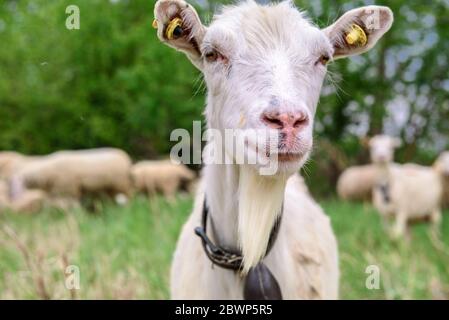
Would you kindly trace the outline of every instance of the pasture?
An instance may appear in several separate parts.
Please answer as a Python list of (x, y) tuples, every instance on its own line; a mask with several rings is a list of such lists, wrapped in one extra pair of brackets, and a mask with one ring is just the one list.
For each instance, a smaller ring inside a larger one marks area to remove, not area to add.
[[(54, 210), (45, 211), (32, 216), (20, 215), (11, 212), (0, 215), (0, 299), (87, 299), (169, 299), (168, 279), (170, 263), (180, 229), (191, 209), (192, 198), (178, 196), (174, 202), (168, 202), (161, 196), (150, 201), (140, 196), (122, 208), (110, 202), (101, 205), (98, 213), (88, 213), (81, 209), (65, 213)], [(428, 231), (428, 224), (419, 224), (412, 227), (411, 240), (391, 241), (383, 229), (380, 218), (370, 205), (349, 203), (331, 199), (319, 201), (331, 219), (339, 245), (341, 278), (340, 283), (340, 299), (449, 299), (449, 212), (444, 212), (441, 239), (435, 239)], [(377, 265), (380, 270), (380, 289), (368, 290), (364, 284), (368, 275), (364, 272), (369, 265)], [(80, 290), (69, 290), (65, 288), (66, 276), (63, 272), (71, 265), (79, 268)]]

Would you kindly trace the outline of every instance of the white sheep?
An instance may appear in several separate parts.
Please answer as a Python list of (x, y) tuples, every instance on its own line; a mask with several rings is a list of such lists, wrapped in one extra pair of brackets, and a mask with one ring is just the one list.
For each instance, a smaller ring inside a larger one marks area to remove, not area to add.
[[(259, 164), (237, 163), (237, 156), (215, 136), (208, 144), (214, 150), (226, 152), (235, 161), (229, 164), (206, 162), (200, 188), (196, 198), (193, 212), (183, 229), (178, 242), (171, 270), (171, 294), (173, 299), (236, 299), (253, 296), (244, 284), (245, 276), (258, 275), (263, 263), (277, 280), (280, 290), (270, 291), (270, 297), (279, 297), (279, 291), (284, 299), (337, 299), (339, 277), (337, 245), (328, 218), (302, 186), (299, 177), (294, 174), (308, 159), (313, 145), (312, 130), (314, 117), (328, 61), (364, 52), (370, 49), (392, 25), (393, 17), (391, 10), (385, 7), (372, 6), (351, 10), (328, 28), (321, 30), (314, 25), (290, 2), (262, 5), (249, 1), (224, 8), (207, 27), (202, 24), (194, 8), (182, 0), (159, 0), (154, 9), (159, 40), (185, 53), (194, 65), (203, 72), (208, 89), (207, 104), (205, 112), (208, 128), (220, 132), (223, 137), (228, 129), (235, 132), (260, 130), (260, 134), (243, 140), (248, 154), (256, 154), (278, 169), (271, 176), (261, 175)], [(230, 251), (240, 252), (242, 259), (240, 272), (222, 268), (211, 263), (192, 229), (201, 225), (204, 202), (208, 209), (208, 233), (215, 243)], [(280, 215), (282, 215), (279, 232), (273, 247), (266, 257), (269, 240)], [(279, 144), (273, 139), (263, 139), (263, 131), (271, 137), (279, 137)], [(376, 27), (369, 24), (372, 15), (376, 16)], [(263, 294), (256, 290), (262, 299), (268, 297)], [(251, 283), (260, 287), (260, 280)]]
[(435, 169), (440, 173), (443, 183), (443, 205), (447, 207), (449, 207), (449, 151), (444, 151), (446, 152), (441, 153), (434, 165)]
[(168, 160), (162, 160), (158, 161), (142, 161), (133, 165), (131, 169), (131, 176), (134, 188), (135, 191), (147, 193), (149, 197), (152, 196), (159, 192), (169, 199), (173, 199), (177, 191), (184, 187), (185, 191), (190, 191), (190, 184), (195, 180), (195, 174), (185, 166), (181, 164), (175, 164)]
[(373, 204), (385, 219), (389, 217), (395, 217), (395, 223), (393, 231), (393, 236), (398, 237), (404, 235), (410, 222), (417, 220), (430, 219), (431, 223), (435, 230), (438, 230), (438, 226), (441, 220), (441, 209), (442, 187), (441, 178), (439, 173), (431, 167), (426, 167), (414, 164), (409, 164), (399, 165), (392, 162), (394, 153), (394, 149), (400, 146), (400, 140), (384, 135), (374, 136), (370, 141), (370, 149), (372, 162), (378, 167), (379, 175), (373, 193)]
[(63, 197), (75, 199), (79, 199), (84, 195), (107, 194), (113, 196), (120, 194), (130, 196), (132, 191), (130, 177), (131, 160), (127, 154), (121, 150), (110, 148), (72, 151), (59, 151), (34, 161), (26, 165), (17, 172), (14, 178), (22, 182), (27, 189), (40, 189), (48, 192), (51, 197)]
[(370, 165), (362, 165), (358, 166), (353, 166), (348, 168), (343, 171), (339, 178), (337, 182), (337, 192), (340, 198), (344, 200), (357, 201), (371, 201), (372, 197), (372, 191), (377, 179), (378, 170), (377, 170), (376, 166)]
[(38, 190), (25, 190), (20, 192), (20, 196), (18, 196), (13, 192), (11, 184), (4, 181), (0, 180), (0, 212), (8, 210), (9, 211), (19, 213), (35, 213), (41, 211), (44, 207), (48, 199), (44, 191)]
[(37, 156), (28, 156), (21, 154), (17, 152), (9, 151), (0, 152), (0, 179), (8, 180), (13, 176), (25, 166), (35, 160), (41, 158)]
[(25, 190), (19, 197), (15, 199), (10, 201), (9, 209), (14, 212), (21, 213), (36, 213), (41, 211), (45, 208), (49, 208), (50, 206), (49, 198), (45, 192), (41, 190), (33, 189), (35, 190)]

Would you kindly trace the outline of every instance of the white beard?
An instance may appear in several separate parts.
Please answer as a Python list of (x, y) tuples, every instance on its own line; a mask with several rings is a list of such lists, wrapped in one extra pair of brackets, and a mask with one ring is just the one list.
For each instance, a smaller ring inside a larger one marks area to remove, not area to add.
[(243, 255), (243, 273), (246, 274), (250, 268), (254, 267), (264, 258), (267, 248), (271, 231), (276, 221), (280, 214), (283, 201), (287, 177), (283, 176), (271, 177), (261, 176), (252, 168), (241, 166), (239, 184), (239, 202), (238, 225), (239, 245)]

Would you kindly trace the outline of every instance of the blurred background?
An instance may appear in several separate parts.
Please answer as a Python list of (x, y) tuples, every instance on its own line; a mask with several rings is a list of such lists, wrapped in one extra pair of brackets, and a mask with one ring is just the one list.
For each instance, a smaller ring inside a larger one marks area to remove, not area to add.
[[(1, 0), (0, 8), (0, 151), (11, 150), (30, 155), (43, 155), (59, 150), (111, 147), (123, 149), (135, 160), (165, 158), (174, 143), (169, 141), (170, 132), (177, 128), (192, 130), (192, 121), (202, 119), (204, 104), (205, 86), (200, 74), (185, 57), (159, 42), (152, 27), (154, 0)], [(367, 54), (331, 63), (318, 110), (315, 131), (315, 150), (304, 174), (312, 193), (330, 214), (340, 243), (343, 298), (447, 298), (449, 290), (449, 226), (446, 216), (443, 225), (446, 234), (438, 241), (427, 236), (426, 229), (418, 225), (413, 243), (390, 243), (382, 229), (380, 221), (370, 205), (361, 203), (351, 204), (335, 200), (335, 185), (342, 170), (351, 165), (369, 163), (369, 152), (360, 140), (380, 133), (401, 137), (404, 145), (396, 152), (396, 161), (431, 165), (442, 150), (449, 148), (449, 1), (390, 0), (385, 1), (295, 0), (296, 4), (307, 12), (320, 27), (325, 27), (351, 8), (375, 3), (387, 5), (395, 12), (395, 22), (390, 32)], [(191, 198), (187, 196), (168, 203), (162, 196), (149, 201), (139, 197), (123, 209), (106, 202), (101, 216), (78, 212), (72, 213), (50, 212), (31, 217), (11, 214), (0, 215), (3, 234), (0, 238), (0, 298), (66, 298), (67, 293), (59, 287), (63, 276), (61, 263), (81, 265), (81, 290), (70, 291), (71, 298), (168, 298), (168, 268), (179, 230), (191, 207)], [(365, 267), (369, 264), (381, 265), (386, 274), (380, 290), (365, 289)], [(213, 11), (227, 1), (192, 0), (204, 22), (209, 21)], [(65, 26), (68, 5), (77, 5), (80, 10), (80, 30), (68, 30)]]

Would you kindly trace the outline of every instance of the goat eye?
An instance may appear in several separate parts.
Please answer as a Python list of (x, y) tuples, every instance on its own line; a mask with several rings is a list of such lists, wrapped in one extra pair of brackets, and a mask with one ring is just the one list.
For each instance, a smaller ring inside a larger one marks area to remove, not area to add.
[(209, 62), (213, 62), (217, 60), (218, 56), (218, 55), (217, 51), (213, 50), (210, 51), (205, 54), (206, 61), (207, 60)]
[(317, 62), (317, 64), (320, 63), (323, 65), (327, 65), (330, 60), (330, 59), (329, 55), (322, 55)]

